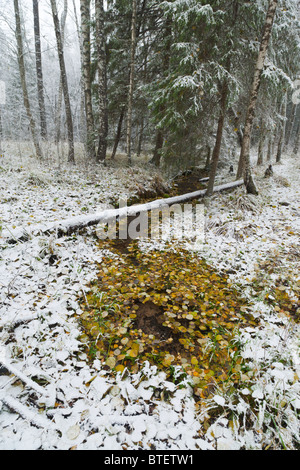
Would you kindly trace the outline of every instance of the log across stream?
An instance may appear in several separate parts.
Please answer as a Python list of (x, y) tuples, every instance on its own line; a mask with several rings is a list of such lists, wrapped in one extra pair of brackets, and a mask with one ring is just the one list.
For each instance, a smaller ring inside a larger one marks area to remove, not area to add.
[[(118, 209), (109, 209), (95, 214), (75, 216), (67, 219), (58, 221), (41, 223), (33, 226), (24, 228), (8, 229), (3, 230), (1, 234), (1, 244), (7, 245), (25, 241), (36, 235), (48, 235), (55, 233), (58, 238), (70, 234), (88, 227), (95, 226), (107, 223), (112, 219), (121, 219), (127, 217), (134, 217), (139, 213), (153, 211), (168, 206), (172, 206), (176, 204), (183, 204), (198, 199), (204, 198), (206, 194), (206, 189), (204, 189), (173, 197), (154, 200), (146, 203), (123, 207)], [(219, 192), (234, 189), (243, 185), (245, 181), (240, 180), (220, 185), (215, 187), (214, 192)]]

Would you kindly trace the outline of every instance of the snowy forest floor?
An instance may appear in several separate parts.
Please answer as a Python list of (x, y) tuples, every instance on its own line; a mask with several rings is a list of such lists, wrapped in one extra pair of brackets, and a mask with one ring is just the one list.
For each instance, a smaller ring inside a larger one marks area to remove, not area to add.
[[(88, 296), (91, 284), (97, 277), (99, 264), (111, 256), (111, 252), (97, 243), (93, 228), (58, 239), (53, 236), (36, 236), (25, 242), (8, 245), (1, 239), (0, 255), (0, 449), (101, 449), (105, 450), (282, 449), (300, 449), (300, 413), (299, 310), (300, 214), (299, 161), (285, 154), (281, 164), (274, 165), (274, 177), (263, 179), (265, 166), (254, 170), (260, 193), (258, 197), (247, 196), (243, 188), (213, 196), (205, 205), (205, 241), (197, 245), (192, 236), (179, 243), (171, 239), (173, 251), (188, 250), (212, 266), (251, 301), (251, 312), (258, 325), (247, 326), (236, 332), (237, 351), (242, 362), (235, 360), (235, 385), (219, 382), (208, 399), (194, 395), (194, 377), (184, 374), (181, 367), (173, 368), (173, 380), (160, 368), (147, 362), (133, 373), (111, 372), (96, 355), (92, 363), (81, 340), (82, 334), (79, 318), (82, 314), (82, 299)], [(102, 211), (121, 197), (133, 198), (142, 188), (153, 186), (153, 176), (145, 168), (63, 167), (54, 169), (38, 163), (23, 151), (22, 158), (10, 148), (0, 162), (0, 225), (6, 230)], [(139, 242), (141, 253), (168, 249), (170, 240), (148, 240)]]

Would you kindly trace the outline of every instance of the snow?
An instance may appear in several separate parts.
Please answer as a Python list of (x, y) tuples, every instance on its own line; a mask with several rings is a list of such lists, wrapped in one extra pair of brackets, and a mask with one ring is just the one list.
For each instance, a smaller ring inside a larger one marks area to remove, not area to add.
[(224, 406), (226, 402), (224, 398), (218, 395), (215, 395), (213, 398), (213, 399), (218, 405), (223, 406)]
[[(161, 199), (149, 203), (116, 209), (109, 209), (93, 215), (83, 216), (77, 216), (63, 220), (54, 222), (47, 224), (39, 224), (34, 226), (32, 230), (27, 228), (24, 231), (24, 228), (15, 230), (11, 229), (3, 230), (2, 237), (6, 243), (10, 243), (10, 240), (19, 240), (24, 237), (29, 238), (38, 233), (44, 234), (55, 231), (60, 229), (65, 233), (69, 232), (72, 227), (81, 228), (102, 223), (106, 223), (112, 219), (135, 216), (139, 212), (153, 211), (167, 205), (165, 199)], [(192, 199), (200, 198), (205, 195), (205, 190), (197, 191), (180, 196), (173, 197), (168, 199), (168, 205), (173, 205), (180, 204)], [(226, 184), (215, 187), (215, 191), (219, 192), (225, 189), (238, 187), (242, 185), (244, 181), (238, 181)]]
[[(242, 356), (247, 361), (253, 381), (249, 384), (242, 381), (235, 397), (217, 390), (214, 399), (197, 407), (188, 381), (184, 379), (177, 385), (166, 380), (166, 375), (146, 362), (143, 370), (135, 374), (125, 374), (114, 377), (102, 370), (100, 361), (89, 364), (79, 339), (80, 329), (76, 318), (82, 311), (77, 299), (79, 293), (85, 294), (88, 284), (97, 274), (97, 265), (107, 253), (96, 247), (93, 228), (57, 239), (54, 234), (49, 237), (42, 233), (14, 245), (7, 245), (5, 239), (8, 233), (22, 233), (24, 226), (29, 231), (40, 224), (58, 226), (62, 221), (87, 220), (85, 206), (91, 214), (103, 213), (120, 194), (129, 196), (135, 193), (141, 172), (136, 171), (136, 180), (130, 170), (99, 168), (94, 172), (71, 169), (59, 171), (44, 167), (23, 156), (22, 169), (17, 158), (9, 154), (0, 164), (0, 186), (1, 190), (0, 219), (3, 230), (0, 260), (0, 449), (74, 449), (131, 450), (155, 448), (159, 450), (226, 449), (261, 449), (274, 442), (274, 431), (262, 436), (260, 430), (263, 423), (269, 423), (271, 413), (284, 415), (287, 425), (278, 429), (286, 447), (293, 448), (293, 440), (299, 440), (299, 423), (300, 395), (299, 327), (259, 299), (253, 307), (253, 312), (261, 321), (258, 328), (247, 328), (239, 333), (237, 339), (242, 345)], [(251, 280), (257, 275), (258, 263), (275, 258), (284, 272), (299, 280), (299, 258), (294, 256), (299, 250), (299, 218), (300, 212), (299, 163), (285, 155), (282, 165), (274, 165), (275, 177), (271, 180), (264, 180), (258, 170), (256, 175), (261, 194), (257, 199), (245, 198), (244, 189), (237, 187), (234, 192), (215, 194), (206, 210), (206, 242), (193, 243), (193, 234), (187, 238), (186, 247), (203, 256), (219, 270), (229, 273), (231, 282), (242, 285), (245, 295), (250, 295)], [(203, 418), (212, 411), (220, 413), (208, 430), (203, 428)], [(141, 241), (141, 249), (148, 250), (165, 245), (164, 241)], [(249, 397), (255, 402), (256, 415), (250, 410)], [(11, 375), (1, 375), (1, 367), (7, 368)], [(285, 186), (281, 175), (285, 175), (291, 185)], [(278, 275), (275, 271), (271, 280), (275, 283)], [(166, 391), (169, 400), (163, 399)], [(247, 425), (251, 417), (252, 426)]]

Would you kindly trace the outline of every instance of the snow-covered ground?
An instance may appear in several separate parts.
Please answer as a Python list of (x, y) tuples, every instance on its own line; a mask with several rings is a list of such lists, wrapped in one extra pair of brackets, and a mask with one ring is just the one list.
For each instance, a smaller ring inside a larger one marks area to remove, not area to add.
[[(98, 262), (106, 255), (96, 246), (92, 228), (83, 233), (61, 238), (37, 236), (26, 242), (8, 246), (3, 239), (0, 250), (0, 368), (0, 449), (80, 449), (127, 450), (259, 449), (281, 445), (289, 449), (299, 445), (300, 377), (299, 347), (300, 329), (283, 312), (269, 306), (259, 297), (252, 310), (262, 320), (258, 329), (248, 328), (238, 336), (244, 358), (248, 363), (248, 378), (235, 393), (218, 391), (213, 399), (201, 406), (194, 401), (191, 388), (186, 378), (178, 385), (166, 380), (165, 374), (146, 363), (142, 372), (114, 377), (102, 370), (99, 359), (90, 365), (78, 339), (80, 332), (77, 319), (81, 311), (77, 298), (79, 293), (85, 294), (86, 287), (96, 275)], [(299, 161), (286, 156), (281, 165), (274, 165), (275, 176), (267, 180), (263, 179), (261, 170), (256, 173), (261, 196), (254, 198), (245, 197), (243, 188), (214, 196), (206, 207), (206, 243), (198, 246), (188, 241), (186, 245), (219, 269), (230, 273), (231, 281), (244, 285), (244, 293), (250, 296), (252, 280), (260, 274), (263, 263), (274, 263), (273, 274), (266, 274), (267, 288), (281, 276), (291, 280), (286, 288), (292, 290), (291, 295), (299, 295), (299, 244), (300, 214)], [(94, 212), (106, 207), (121, 195), (128, 197), (134, 194), (139, 185), (149, 183), (149, 176), (139, 169), (83, 168), (52, 169), (38, 164), (31, 158), (8, 155), (0, 161), (0, 221), (3, 231)], [(150, 242), (140, 244), (143, 249), (152, 249), (157, 244)], [(211, 416), (210, 427), (203, 427), (207, 415)]]

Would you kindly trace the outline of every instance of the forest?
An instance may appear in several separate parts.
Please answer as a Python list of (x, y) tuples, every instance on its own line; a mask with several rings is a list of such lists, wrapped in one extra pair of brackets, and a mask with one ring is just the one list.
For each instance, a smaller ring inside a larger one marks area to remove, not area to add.
[(171, 451), (180, 458), (180, 452), (206, 450), (300, 450), (300, 296), (300, 189), (300, 1), (291, 0), (0, 0), (0, 450), (71, 450), (134, 451)]

